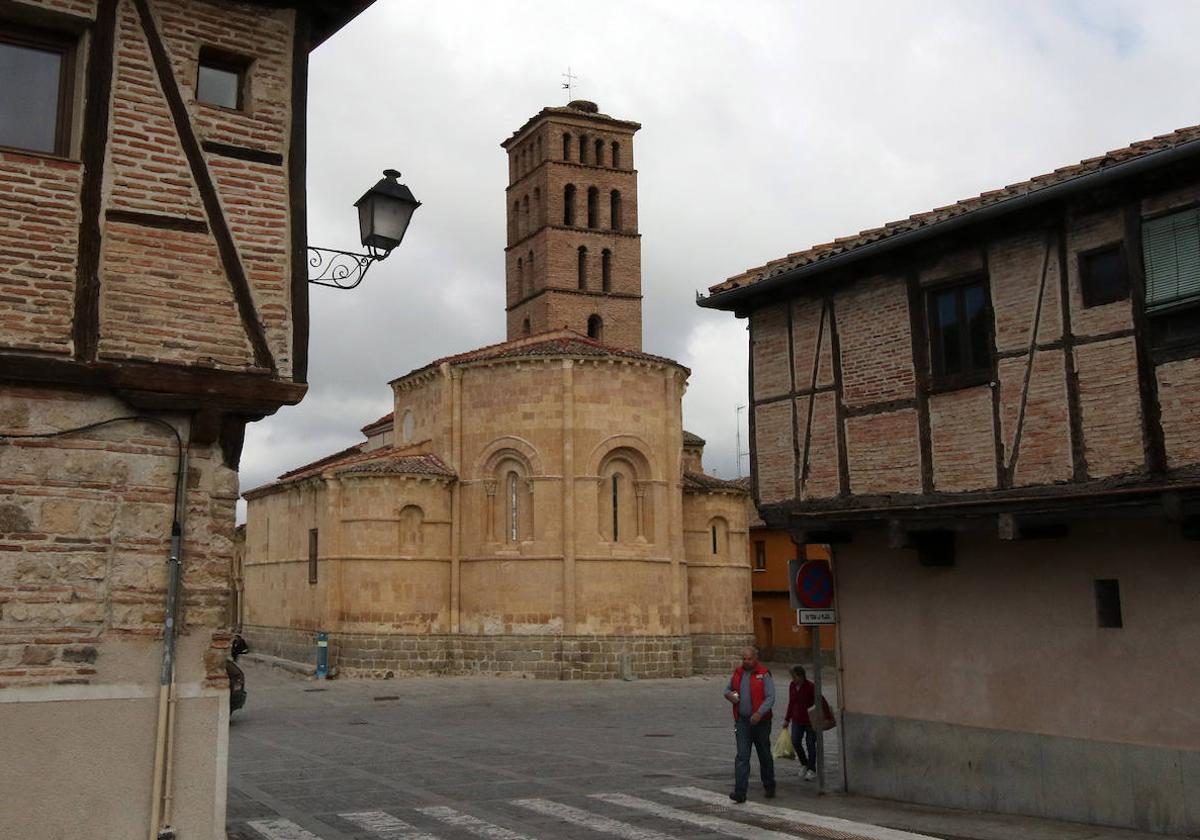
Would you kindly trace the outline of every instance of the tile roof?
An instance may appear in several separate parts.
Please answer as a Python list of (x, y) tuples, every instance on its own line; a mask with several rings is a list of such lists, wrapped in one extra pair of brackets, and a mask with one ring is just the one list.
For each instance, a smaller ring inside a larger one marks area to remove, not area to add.
[(752, 285), (800, 267), (817, 263), (891, 237), (924, 228), (1020, 197), (1029, 196), (1048, 188), (1159, 152), (1170, 150), (1200, 140), (1200, 126), (1191, 126), (1117, 149), (1024, 181), (993, 190), (899, 220), (807, 248), (748, 270), (711, 287), (710, 294), (714, 296)]
[(748, 479), (724, 480), (701, 473), (685, 471), (682, 476), (682, 487), (685, 492), (692, 491), (749, 493)]
[(702, 447), (706, 444), (706, 440), (697, 435), (686, 430), (683, 430), (683, 445), (686, 447)]
[(678, 367), (690, 373), (688, 369), (672, 359), (636, 351), (608, 346), (572, 330), (561, 328), (484, 347), (439, 359), (396, 378), (393, 382), (399, 381), (445, 364), (454, 366), (483, 361), (544, 357), (597, 358), (611, 357), (626, 358)]
[(247, 498), (332, 471), (337, 474), (355, 474), (368, 473), (410, 475), (456, 478), (456, 474), (437, 456), (432, 454), (403, 454), (389, 446), (363, 452), (364, 442), (281, 474), (277, 480), (247, 491), (242, 495)]
[(394, 422), (394, 412), (389, 412), (389, 413), (370, 423), (362, 427), (360, 430), (366, 436), (370, 430), (374, 430), (381, 426), (389, 425)]
[[(633, 121), (619, 119), (595, 110), (589, 110), (587, 106), (595, 107), (595, 104), (582, 100), (576, 100), (566, 106), (551, 106), (545, 107), (512, 133), (507, 139), (500, 144), (502, 148), (506, 148), (527, 131), (531, 126), (544, 117), (562, 116), (574, 118), (581, 118), (629, 129), (635, 132), (641, 128), (641, 124)], [(586, 107), (574, 107), (577, 103)]]

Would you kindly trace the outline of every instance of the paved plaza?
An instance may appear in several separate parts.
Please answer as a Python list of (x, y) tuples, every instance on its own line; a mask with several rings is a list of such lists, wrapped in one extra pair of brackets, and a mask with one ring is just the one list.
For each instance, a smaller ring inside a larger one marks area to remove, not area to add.
[[(232, 715), (230, 738), (228, 825), (230, 840), (456, 840), (478, 836), (492, 840), (545, 840), (552, 838), (647, 840), (829, 838), (841, 840), (918, 840), (919, 836), (954, 840), (1136, 840), (1150, 835), (1040, 820), (968, 814), (837, 795), (817, 796), (814, 783), (800, 780), (796, 762), (778, 762), (778, 798), (765, 801), (754, 763), (748, 804), (735, 806), (726, 796), (732, 787), (733, 732), (721, 679), (561, 682), (490, 678), (439, 678), (312, 681), (258, 663), (245, 665), (250, 696), (245, 709)], [(836, 736), (827, 737), (830, 779), (841, 779)], [(786, 666), (773, 666), (782, 702), (786, 705)]]

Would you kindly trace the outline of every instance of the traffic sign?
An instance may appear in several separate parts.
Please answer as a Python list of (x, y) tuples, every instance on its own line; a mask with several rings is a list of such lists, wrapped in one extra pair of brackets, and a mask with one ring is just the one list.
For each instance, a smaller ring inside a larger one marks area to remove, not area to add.
[(828, 610), (833, 606), (834, 586), (832, 573), (828, 563), (823, 560), (809, 560), (800, 566), (794, 582), (795, 591), (802, 608), (813, 610)]

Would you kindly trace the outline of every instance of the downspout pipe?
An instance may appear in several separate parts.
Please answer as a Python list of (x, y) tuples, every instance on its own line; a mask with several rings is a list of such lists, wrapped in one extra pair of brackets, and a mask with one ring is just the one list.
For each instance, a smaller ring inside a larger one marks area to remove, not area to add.
[(699, 297), (696, 304), (703, 308), (726, 310), (743, 310), (750, 300), (800, 280), (850, 265), (890, 251), (950, 233), (970, 225), (980, 224), (1002, 216), (1063, 198), (1079, 190), (1104, 187), (1195, 156), (1200, 150), (1200, 140), (1192, 140), (1173, 147), (1146, 154), (1139, 157), (1006, 199), (918, 228), (894, 234), (843, 253), (790, 269), (748, 285)]
[(173, 748), (177, 697), (175, 681), (179, 612), (179, 596), (181, 584), (183, 528), (186, 510), (186, 490), (188, 466), (188, 445), (183, 443), (178, 463), (170, 551), (167, 561), (167, 587), (165, 600), (162, 656), (160, 664), (158, 714), (156, 737), (151, 817), (148, 840), (174, 840), (176, 834), (170, 824), (173, 807)]

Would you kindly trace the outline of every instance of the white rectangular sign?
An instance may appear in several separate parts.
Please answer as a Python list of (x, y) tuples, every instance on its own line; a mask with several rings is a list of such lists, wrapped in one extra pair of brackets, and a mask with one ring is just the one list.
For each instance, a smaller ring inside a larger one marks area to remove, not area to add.
[(800, 609), (798, 612), (798, 621), (800, 625), (805, 626), (815, 625), (836, 624), (836, 611), (833, 609), (824, 609), (820, 610), (808, 609)]

